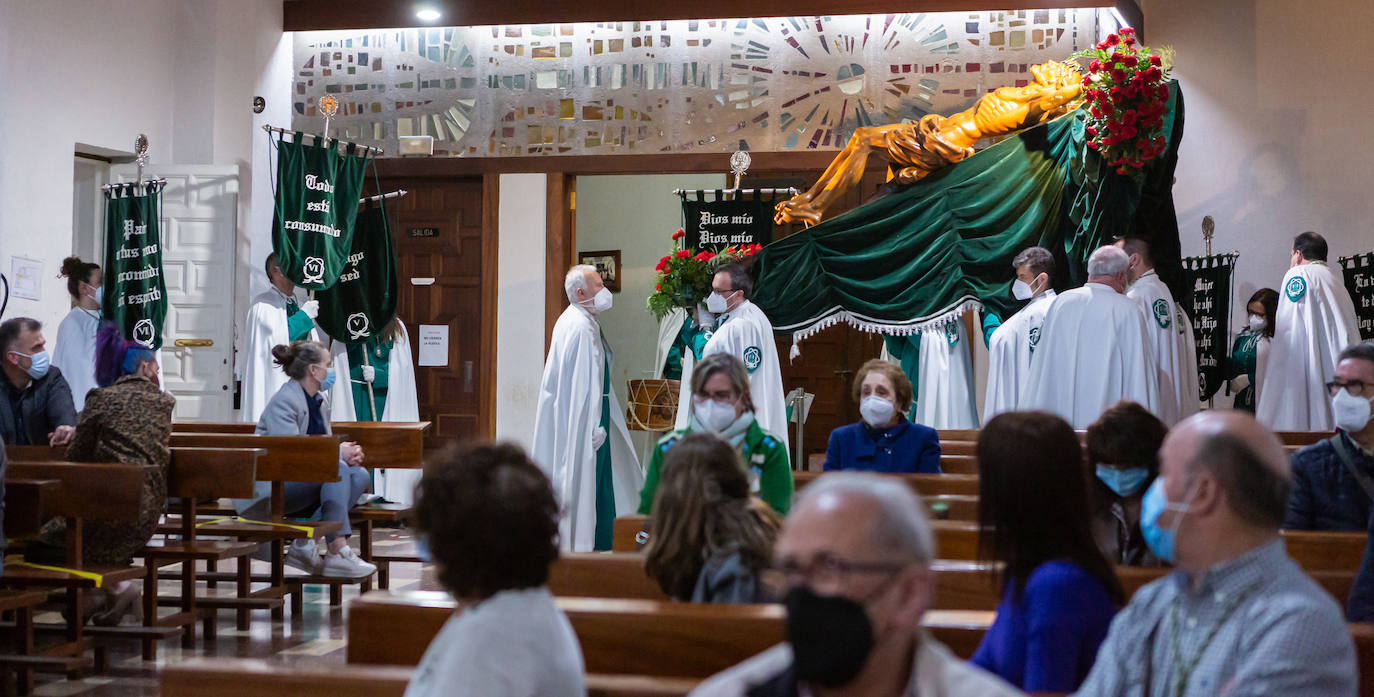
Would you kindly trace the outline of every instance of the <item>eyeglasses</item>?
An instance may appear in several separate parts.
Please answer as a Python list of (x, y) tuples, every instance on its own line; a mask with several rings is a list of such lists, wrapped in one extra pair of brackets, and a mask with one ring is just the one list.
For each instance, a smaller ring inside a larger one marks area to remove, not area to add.
[(875, 574), (893, 574), (909, 566), (911, 562), (864, 562), (847, 560), (822, 553), (811, 564), (803, 564), (791, 559), (784, 560), (771, 566), (761, 574), (761, 581), (765, 588), (780, 598), (788, 588), (805, 585), (819, 592), (835, 592), (845, 588), (850, 578), (856, 575)]
[(1327, 382), (1325, 386), (1330, 396), (1334, 397), (1343, 387), (1351, 395), (1357, 397), (1374, 397), (1374, 384), (1364, 382), (1359, 380), (1347, 381), (1334, 380), (1336, 381)]

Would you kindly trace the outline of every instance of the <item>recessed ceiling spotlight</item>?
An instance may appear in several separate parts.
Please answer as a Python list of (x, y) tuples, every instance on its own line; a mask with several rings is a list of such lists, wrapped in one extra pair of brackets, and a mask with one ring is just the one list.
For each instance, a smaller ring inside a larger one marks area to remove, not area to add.
[(442, 15), (440, 11), (430, 6), (421, 6), (416, 9), (415, 15), (419, 20), (427, 22), (433, 22), (439, 20)]

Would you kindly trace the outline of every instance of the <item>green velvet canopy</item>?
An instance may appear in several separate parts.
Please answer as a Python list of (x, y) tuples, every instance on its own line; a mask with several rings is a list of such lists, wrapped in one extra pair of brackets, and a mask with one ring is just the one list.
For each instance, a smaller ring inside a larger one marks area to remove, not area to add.
[(1011, 137), (907, 187), (765, 247), (755, 260), (755, 302), (766, 312), (779, 334), (791, 333), (794, 343), (840, 321), (885, 335), (909, 335), (954, 321), (965, 311), (976, 308), (1005, 319), (1022, 305), (1011, 296), (1012, 259), (1027, 247), (1040, 245), (1054, 253), (1059, 271), (1053, 283), (1058, 290), (1077, 287), (1086, 280), (1086, 260), (1093, 250), (1125, 233), (1151, 241), (1156, 269), (1177, 297), (1182, 297), (1178, 228), (1171, 191), (1184, 119), (1182, 94), (1173, 82), (1164, 127), (1168, 147), (1145, 171), (1140, 180), (1118, 174), (1085, 146), (1085, 115), (1082, 109)]

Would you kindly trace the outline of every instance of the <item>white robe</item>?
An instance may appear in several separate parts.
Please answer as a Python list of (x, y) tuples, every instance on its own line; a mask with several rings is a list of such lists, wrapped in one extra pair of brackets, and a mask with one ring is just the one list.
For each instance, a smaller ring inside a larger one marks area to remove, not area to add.
[(989, 340), (989, 368), (983, 420), (984, 424), (999, 413), (1016, 411), (1024, 399), (1030, 377), (1031, 358), (1039, 341), (1045, 316), (1057, 294), (1052, 290), (1046, 290), (1031, 301), (995, 330)]
[(921, 336), (915, 422), (936, 429), (975, 429), (979, 426), (971, 358), (962, 314), (959, 319), (936, 330), (925, 331)]
[[(732, 311), (721, 316), (718, 326), (703, 348), (703, 357), (718, 353), (729, 353), (742, 361), (749, 370), (750, 393), (756, 420), (763, 429), (781, 440), (788, 448), (789, 436), (787, 412), (773, 328), (765, 313), (749, 300), (745, 300)], [(687, 428), (691, 410), (690, 387), (681, 390), (675, 429)], [(683, 386), (690, 385), (693, 363), (684, 359)]]
[(1085, 429), (1108, 407), (1123, 399), (1137, 402), (1158, 416), (1159, 382), (1145, 320), (1134, 301), (1103, 284), (1087, 283), (1082, 287), (1061, 293), (1051, 305), (1041, 329), (1041, 338), (1031, 362), (1031, 377), (1022, 409), (1046, 411), (1060, 415), (1076, 429)]
[[(554, 326), (543, 374), (534, 425), (531, 457), (551, 479), (563, 513), (560, 522), (561, 548), (566, 551), (590, 551), (594, 548), (596, 521), (596, 452), (592, 447), (593, 434), (600, 423), (605, 372), (609, 358), (596, 318), (580, 306), (573, 303), (563, 312)], [(609, 427), (602, 447), (611, 448), (610, 454), (616, 515), (633, 514), (645, 478), (634, 451), (625, 422), (625, 415), (612, 388), (609, 392)]]
[(1152, 269), (1143, 275), (1128, 289), (1127, 297), (1135, 302), (1146, 321), (1147, 334), (1155, 359), (1155, 368), (1159, 382), (1159, 417), (1167, 426), (1172, 426), (1198, 410), (1196, 349), (1191, 347), (1191, 327), (1176, 304), (1170, 291)]
[(81, 412), (88, 391), (97, 387), (95, 375), (95, 341), (101, 319), (98, 311), (92, 312), (75, 305), (59, 324), (50, 363), (61, 371), (71, 390), (71, 395), (77, 412)]
[[(397, 334), (389, 354), (387, 367), (388, 387), (385, 403), (380, 421), (389, 422), (419, 422), (416, 382), (408, 333), (403, 323), (397, 319)], [(346, 343), (339, 341), (332, 341), (331, 351), (336, 380), (331, 392), (332, 418), (337, 421), (373, 420), (370, 414), (357, 415), (350, 378), (351, 370)], [(421, 469), (401, 468), (380, 468), (375, 470), (377, 475), (376, 493), (391, 502), (408, 505), (413, 504), (413, 490), (422, 473)]]
[[(274, 346), (291, 343), (286, 310), (287, 296), (273, 287), (255, 297), (249, 311), (245, 325), (244, 354), (238, 358), (242, 363), (240, 410), (239, 417), (242, 422), (256, 423), (269, 400), (289, 378), (273, 361), (271, 351)], [(317, 339), (319, 332), (316, 328), (312, 333), (312, 338)], [(305, 302), (298, 296), (295, 300), (299, 306)]]
[(1277, 320), (1261, 383), (1256, 415), (1258, 420), (1275, 431), (1331, 431), (1335, 428), (1329, 398), (1323, 385), (1333, 379), (1337, 356), (1344, 348), (1361, 341), (1354, 307), (1339, 270), (1318, 262), (1296, 266), (1288, 271), (1279, 290)]

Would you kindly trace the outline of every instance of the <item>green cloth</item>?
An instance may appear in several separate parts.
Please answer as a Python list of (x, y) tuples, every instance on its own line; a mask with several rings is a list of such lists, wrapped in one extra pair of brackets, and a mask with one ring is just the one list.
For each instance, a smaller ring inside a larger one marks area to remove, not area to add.
[[(354, 402), (355, 416), (359, 420), (382, 421), (389, 384), (389, 356), (395, 341), (382, 341), (374, 335), (365, 341), (346, 345), (350, 371), (349, 377)], [(374, 380), (372, 384), (375, 412), (368, 408), (368, 385), (363, 379), (364, 359), (365, 354), (374, 370)]]
[(315, 326), (314, 322), (305, 312), (301, 311), (294, 299), (287, 298), (288, 335), (291, 342), (307, 340)]
[(154, 351), (162, 346), (164, 323), (168, 305), (160, 239), (161, 205), (164, 182), (152, 182), (140, 186), (133, 183), (112, 185), (105, 190), (105, 214), (106, 224), (104, 289), (101, 314), (118, 326), (123, 337)]
[(277, 161), (272, 242), (281, 271), (294, 285), (314, 291), (324, 290), (336, 284), (340, 278), (353, 245), (353, 234), (369, 151), (358, 154), (356, 144), (346, 144), (344, 152), (340, 154), (337, 140), (314, 136), (309, 145), (302, 142), (302, 133), (296, 132), (290, 141), (283, 137), (269, 141), (276, 145)]
[[(780, 440), (767, 432), (755, 421), (750, 427), (738, 452), (749, 473), (751, 481), (758, 481), (757, 495), (780, 515), (786, 515), (790, 508), (793, 491), (793, 480), (786, 448)], [(690, 428), (671, 432), (660, 439), (653, 451), (647, 470), (638, 513), (645, 515), (650, 514), (656, 490), (659, 483), (664, 456), (676, 442), (692, 432)]]
[(895, 359), (911, 383), (913, 399), (911, 406), (907, 414), (907, 418), (914, 422), (919, 394), (919, 362), (921, 333), (901, 336), (884, 336), (884, 343), (888, 353)]
[[(610, 375), (611, 367), (608, 350), (607, 358), (604, 364), (600, 424), (606, 437), (601, 446), (596, 452), (596, 479), (595, 500), (596, 520), (594, 532), (594, 551), (608, 551), (612, 549), (614, 520), (616, 516), (616, 507), (614, 495), (611, 458), (610, 394)], [(603, 332), (601, 339), (604, 346), (605, 341)]]
[(667, 354), (663, 368), (663, 378), (671, 380), (682, 380), (683, 358), (687, 350), (695, 350), (692, 344), (694, 337), (693, 320), (688, 316), (683, 322)]
[(909, 186), (765, 247), (755, 258), (755, 302), (767, 313), (777, 331), (799, 340), (840, 320), (883, 334), (903, 334), (927, 328), (960, 311), (979, 307), (1005, 318), (1024, 305), (1012, 297), (1013, 257), (1029, 246), (1049, 248), (1058, 263), (1054, 286), (1060, 290), (1079, 286), (1086, 281), (1086, 261), (1091, 252), (1125, 232), (1151, 240), (1157, 271), (1177, 298), (1183, 293), (1177, 224), (1171, 190), (1183, 125), (1183, 99), (1174, 83), (1164, 126), (1167, 148), (1138, 178), (1118, 175), (1084, 144), (1085, 114), (1083, 110), (1021, 132)]
[(1233, 345), (1230, 359), (1231, 373), (1231, 379), (1244, 375), (1248, 376), (1250, 384), (1242, 390), (1236, 393), (1234, 400), (1234, 408), (1254, 412), (1256, 408), (1255, 391), (1257, 350), (1260, 334), (1254, 332), (1246, 331), (1237, 336)]
[(364, 340), (383, 330), (394, 318), (398, 296), (395, 262), (385, 208), (369, 206), (357, 214), (352, 246), (342, 273), (333, 287), (315, 294), (319, 304), (317, 324), (331, 338), (351, 344)]

